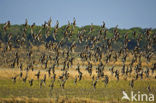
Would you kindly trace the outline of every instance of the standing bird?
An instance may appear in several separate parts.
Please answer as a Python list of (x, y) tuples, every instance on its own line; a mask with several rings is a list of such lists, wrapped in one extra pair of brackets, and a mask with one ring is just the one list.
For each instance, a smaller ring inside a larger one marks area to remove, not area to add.
[(97, 78), (93, 84), (94, 89), (96, 89), (96, 85), (97, 85), (98, 80)]
[(13, 82), (15, 85), (16, 81), (16, 80), (18, 76), (17, 74), (16, 76), (12, 77)]
[(117, 69), (115, 72), (115, 76), (119, 82), (119, 71)]
[(78, 83), (77, 82), (77, 76), (75, 76), (74, 84)]
[(105, 74), (105, 79), (103, 81), (105, 84), (106, 87), (109, 82), (109, 77), (106, 75)]
[(149, 84), (147, 88), (148, 92), (151, 92), (151, 88)]
[(65, 79), (61, 81), (63, 82), (60, 84), (60, 85), (63, 90), (66, 82), (66, 79)]
[(33, 84), (33, 80), (32, 78), (29, 82), (30, 86), (34, 85)]
[(129, 84), (131, 87), (132, 89), (134, 86), (134, 80), (133, 78), (130, 82), (130, 84)]

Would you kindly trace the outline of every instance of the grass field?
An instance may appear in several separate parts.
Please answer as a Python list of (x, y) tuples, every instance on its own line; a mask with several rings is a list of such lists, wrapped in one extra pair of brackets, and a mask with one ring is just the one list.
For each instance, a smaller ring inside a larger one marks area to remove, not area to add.
[[(34, 83), (32, 87), (31, 88), (27, 80), (25, 84), (22, 80), (22, 78), (17, 78), (17, 82), (14, 84), (11, 78), (16, 75), (19, 75), (20, 71), (18, 66), (15, 66), (15, 68), (10, 68), (10, 64), (5, 63), (5, 59), (3, 59), (4, 57), (11, 61), (13, 57), (12, 56), (11, 52), (8, 51), (5, 55), (1, 56), (0, 61), (1, 65), (0, 66), (0, 103), (54, 103), (52, 102), (61, 103), (94, 103), (98, 102), (109, 103), (132, 103), (128, 101), (123, 101), (121, 100), (123, 95), (122, 92), (124, 89), (129, 95), (131, 91), (133, 91), (137, 94), (139, 90), (141, 93), (145, 93), (147, 94), (151, 93), (155, 95), (156, 95), (156, 78), (155, 80), (156, 72), (152, 75), (150, 70), (150, 77), (148, 78), (144, 77), (142, 81), (139, 77), (139, 79), (135, 81), (133, 90), (129, 84), (131, 79), (135, 77), (135, 73), (132, 73), (132, 75), (128, 75), (128, 77), (120, 75), (120, 79), (118, 82), (115, 77), (110, 74), (109, 68), (115, 65), (115, 70), (118, 70), (117, 69), (121, 72), (122, 65), (123, 65), (122, 61), (122, 57), (116, 62), (115, 63), (112, 57), (110, 61), (105, 67), (104, 74), (109, 76), (109, 82), (107, 86), (106, 87), (104, 83), (101, 79), (97, 83), (96, 89), (93, 88), (93, 82), (91, 78), (92, 78), (89, 74), (85, 69), (87, 64), (87, 61), (83, 61), (79, 58), (75, 58), (74, 61), (73, 66), (69, 68), (68, 73), (69, 71), (69, 78), (66, 83), (64, 89), (61, 88), (60, 85), (58, 78), (62, 73), (61, 68), (62, 68), (62, 64), (64, 60), (60, 60), (60, 66), (56, 68), (56, 81), (54, 84), (54, 88), (51, 92), (49, 85), (51, 81), (51, 79), (48, 75), (47, 71), (44, 69), (44, 65), (39, 64), (39, 58), (43, 51), (44, 52), (48, 55), (51, 54), (52, 57), (54, 55), (43, 50), (40, 52), (36, 49), (34, 49), (33, 55), (32, 59), (35, 60), (35, 64), (33, 65), (35, 70), (33, 71), (30, 70), (28, 73), (28, 80), (32, 79), (34, 79)], [(39, 71), (37, 70), (41, 70), (41, 79), (43, 78), (45, 73), (47, 76), (47, 80), (46, 85), (41, 88), (40, 89), (39, 83), (40, 83), (34, 75)], [(25, 69), (29, 63), (30, 65), (32, 61), (33, 60), (29, 60), (25, 55), (22, 55), (27, 53), (23, 50), (19, 50), (19, 55), (21, 55), (20, 62), (24, 63), (23, 64), (23, 68)], [(142, 66), (144, 69), (147, 67), (151, 68), (153, 66), (152, 64), (156, 62), (156, 57), (155, 54), (151, 60), (151, 62), (147, 63), (144, 57), (140, 58), (142, 59)], [(75, 70), (77, 66), (79, 62), (81, 67), (80, 67), (82, 74), (83, 72), (83, 77), (81, 81), (78, 81), (76, 85), (74, 82), (75, 76), (78, 76), (78, 72)], [(96, 76), (97, 75), (96, 70), (96, 68), (99, 63), (97, 60), (95, 63), (93, 59), (91, 62), (93, 65), (93, 72), (92, 76)], [(127, 65), (130, 64), (133, 55), (129, 54), (125, 64)], [(52, 59), (48, 64), (48, 68), (51, 67), (54, 62)], [(147, 88), (150, 84), (151, 90), (151, 92), (148, 91)], [(23, 77), (25, 77), (27, 71), (23, 71)], [(138, 64), (136, 63), (135, 62), (133, 68)], [(103, 62), (105, 62), (105, 57), (103, 57)], [(140, 102), (135, 102), (138, 103)]]
[[(60, 98), (60, 97), (69, 98), (87, 98), (99, 101), (102, 101), (119, 102), (117, 101), (121, 102), (122, 92), (124, 90), (128, 91), (126, 92), (129, 93), (130, 93), (131, 89), (129, 85), (129, 81), (121, 80), (118, 82), (114, 80), (111, 80), (109, 84), (105, 87), (104, 83), (100, 81), (98, 82), (96, 90), (92, 87), (92, 82), (89, 80), (83, 80), (77, 83), (77, 85), (74, 85), (74, 81), (70, 79), (71, 80), (68, 80), (65, 86), (65, 89), (60, 88), (59, 83), (59, 81), (56, 81), (52, 94), (51, 98), (56, 100)], [(13, 98), (17, 97), (22, 98), (22, 97), (35, 98), (50, 98), (50, 89), (48, 86), (49, 82), (47, 82), (46, 86), (41, 88), (40, 89), (39, 84), (37, 80), (34, 82), (34, 86), (30, 87), (28, 83), (25, 84), (21, 81), (17, 81), (16, 85), (15, 83), (14, 85), (11, 80), (0, 80), (0, 97), (3, 98)], [(136, 81), (133, 91), (138, 92), (136, 91), (140, 91), (143, 93), (147, 93), (148, 95), (147, 87), (148, 85), (146, 84), (151, 84), (152, 92), (155, 96), (156, 94), (156, 80), (139, 80), (141, 81)]]
[[(0, 77), (0, 101), (3, 102), (7, 101), (6, 103), (10, 101), (14, 101), (16, 103), (17, 101), (22, 103), (25, 102), (53, 102), (80, 102), (98, 102), (119, 103), (126, 103), (129, 101), (123, 101), (121, 100), (122, 96), (122, 91), (124, 90), (128, 93), (130, 93), (130, 91), (133, 91), (137, 93), (139, 90), (141, 93), (145, 93), (149, 94), (147, 87), (150, 84), (152, 90), (151, 93), (155, 95), (156, 95), (156, 80), (152, 77), (150, 77), (154, 79), (144, 79), (142, 80), (140, 79), (136, 81), (133, 89), (130, 88), (128, 79), (126, 80), (123, 79), (118, 81), (113, 77), (111, 77), (111, 75), (108, 71), (107, 75), (109, 75), (110, 79), (109, 85), (105, 86), (105, 83), (100, 80), (98, 81), (96, 89), (93, 88), (92, 83), (93, 83), (88, 73), (84, 71), (84, 76), (82, 80), (77, 82), (75, 86), (73, 77), (76, 75), (76, 71), (71, 71), (73, 75), (70, 75), (70, 77), (65, 85), (65, 89), (62, 89), (60, 86), (59, 80), (57, 79), (54, 85), (54, 89), (50, 92), (50, 90), (49, 86), (50, 82), (50, 78), (47, 79), (46, 85), (40, 88), (39, 83), (39, 82), (35, 77), (31, 76), (29, 76), (35, 79), (34, 84), (32, 87), (30, 87), (28, 81), (24, 84), (21, 79), (17, 79), (17, 82), (14, 84), (11, 79), (11, 75), (14, 75), (14, 73), (18, 73), (20, 71), (17, 69), (6, 69), (8, 70), (1, 69), (0, 72), (1, 76)], [(34, 71), (32, 72), (30, 71), (29, 75), (33, 75), (38, 71)], [(47, 71), (42, 71), (43, 75)], [(58, 70), (57, 73), (59, 75), (58, 73), (62, 71)], [(32, 78), (28, 78), (29, 81)], [(41, 79), (44, 76), (42, 75)], [(50, 94), (50, 93), (51, 93), (51, 97)]]

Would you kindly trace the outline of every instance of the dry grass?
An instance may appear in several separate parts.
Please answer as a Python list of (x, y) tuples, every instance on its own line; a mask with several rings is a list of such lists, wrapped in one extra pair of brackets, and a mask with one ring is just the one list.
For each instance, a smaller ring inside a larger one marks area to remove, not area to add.
[[(121, 94), (117, 94), (119, 93), (124, 89), (125, 89), (129, 91), (132, 89), (129, 87), (129, 80), (133, 78), (135, 74), (133, 73), (127, 77), (120, 74), (120, 80), (121, 81), (117, 82), (115, 77), (110, 74), (109, 68), (113, 65), (115, 65), (115, 69), (121, 70), (123, 64), (121, 58), (116, 62), (114, 64), (112, 57), (110, 62), (107, 65), (105, 62), (105, 57), (104, 57), (102, 62), (106, 65), (105, 66), (104, 74), (109, 76), (110, 84), (109, 82), (108, 87), (105, 87), (104, 83), (101, 81), (98, 82), (96, 91), (92, 86), (91, 81), (91, 77), (87, 71), (86, 72), (85, 68), (88, 63), (86, 61), (82, 61), (80, 58), (76, 57), (74, 61), (74, 66), (70, 67), (68, 72), (70, 77), (66, 84), (64, 92), (60, 87), (58, 81), (56, 81), (56, 85), (54, 88), (54, 94), (53, 98), (49, 99), (46, 93), (49, 93), (49, 88), (47, 83), (45, 87), (41, 89), (38, 84), (39, 83), (36, 79), (35, 74), (39, 71), (37, 70), (41, 70), (41, 78), (43, 78), (45, 73), (47, 76), (47, 82), (49, 82), (50, 84), (50, 79), (51, 79), (48, 75), (47, 71), (41, 67), (41, 65), (39, 61), (39, 57), (40, 57), (42, 53), (53, 56), (53, 51), (47, 51), (43, 45), (39, 46), (41, 47), (37, 47), (33, 46), (31, 49), (33, 52), (33, 58), (36, 62), (34, 66), (34, 71), (29, 70), (28, 76), (28, 80), (32, 79), (32, 77), (35, 81), (33, 88), (29, 86), (28, 82), (24, 85), (21, 79), (23, 78), (17, 78), (17, 83), (15, 84), (12, 83), (11, 78), (16, 75), (19, 75), (20, 71), (17, 65), (13, 70), (9, 65), (11, 64), (7, 64), (3, 63), (4, 61), (4, 57), (8, 58), (9, 61), (13, 58), (11, 54), (11, 53), (17, 51), (13, 48), (14, 49), (10, 52), (8, 51), (5, 56), (0, 58), (0, 63), (2, 63), (0, 66), (0, 93), (1, 91), (0, 96), (0, 103), (54, 103), (96, 103), (100, 102), (109, 103), (128, 103), (126, 102), (120, 102), (122, 101), (117, 99), (123, 95)], [(142, 80), (137, 80), (135, 86), (135, 90), (137, 91), (138, 90), (146, 92), (147, 85), (150, 84), (153, 90), (152, 93), (156, 94), (155, 88), (156, 86), (156, 82), (154, 78), (156, 74), (155, 72), (152, 76), (150, 72), (150, 79), (146, 78)], [(22, 54), (26, 54), (26, 50), (20, 49), (18, 51), (21, 56), (20, 60), (23, 64), (24, 69), (28, 66), (26, 65), (31, 63), (31, 61)], [(81, 67), (80, 68), (83, 75), (82, 81), (79, 81), (77, 85), (74, 85), (74, 80), (75, 76), (78, 76), (78, 72), (74, 69), (76, 68), (78, 63), (79, 63)], [(147, 63), (145, 58), (143, 56), (142, 59), (142, 66), (143, 68), (147, 67), (151, 68), (153, 63), (156, 63), (156, 56), (154, 55), (150, 63)], [(97, 75), (96, 72), (96, 66), (101, 62), (95, 61), (90, 61), (93, 65), (93, 71), (92, 75)], [(62, 74), (61, 67), (56, 67), (56, 74), (57, 78)], [(132, 55), (130, 54), (129, 54), (126, 62), (126, 66), (129, 65), (132, 59)], [(53, 62), (52, 60), (52, 63), (48, 62), (48, 67), (52, 66)], [(25, 77), (26, 73), (27, 72), (23, 71), (23, 77)], [(60, 64), (61, 66), (64, 59), (60, 60)], [(134, 63), (134, 67), (135, 66), (139, 63)], [(41, 93), (45, 93), (46, 94), (39, 94)], [(72, 55), (77, 55), (76, 53)], [(2, 94), (4, 92), (5, 96)]]
[[(102, 103), (100, 101), (92, 100), (93, 99), (81, 98), (73, 98), (61, 97), (52, 99), (48, 98), (35, 98), (21, 97), (16, 97), (14, 98), (0, 98), (0, 102), (5, 103)], [(109, 102), (104, 102), (107, 103)]]
[[(52, 99), (48, 98), (35, 98), (21, 97), (15, 97), (11, 98), (0, 98), (0, 102), (3, 103), (102, 103), (102, 102), (90, 99), (84, 98), (73, 98), (61, 97)], [(119, 103), (112, 100), (112, 102), (109, 102), (105, 101), (105, 103)]]
[[(18, 69), (0, 69), (0, 75), (1, 73), (0, 78), (3, 79), (10, 79), (15, 76), (20, 74), (20, 70)], [(81, 68), (81, 72), (83, 73), (83, 79), (90, 80), (91, 80), (92, 76), (95, 76), (97, 75), (96, 71), (97, 70), (93, 69), (92, 75), (91, 77), (90, 74), (84, 69), (86, 68)], [(71, 68), (68, 70), (69, 76), (69, 78), (74, 79), (77, 75), (78, 77), (78, 72), (74, 69), (76, 68)], [(35, 75), (36, 73), (37, 75), (38, 70), (33, 70), (35, 71), (30, 70), (28, 73), (28, 79), (32, 79), (36, 80), (37, 79)], [(108, 75), (110, 80), (116, 80), (115, 76), (114, 75), (112, 76), (111, 72), (107, 69), (109, 69), (109, 67), (105, 67), (104, 74), (104, 75)], [(131, 72), (133, 73), (127, 77), (128, 76), (123, 75), (120, 73), (120, 79), (125, 79), (129, 80), (133, 78), (134, 78), (135, 74), (136, 73)], [(51, 77), (53, 75), (52, 73), (50, 77), (49, 76), (49, 75), (47, 71), (45, 70), (41, 70), (41, 74), (40, 78), (43, 78), (46, 73), (47, 77), (47, 80), (52, 78)], [(62, 75), (63, 72), (59, 69), (57, 69), (55, 70), (56, 76), (57, 79), (60, 75)], [(154, 79), (155, 74), (156, 76), (156, 71), (153, 75), (150, 71), (150, 76), (151, 80), (152, 78)], [(25, 77), (26, 73), (26, 71), (23, 71), (23, 77)], [(121, 67), (116, 67), (115, 69), (119, 70), (120, 71), (121, 69)], [(147, 79), (149, 78), (145, 78), (143, 79)]]
[[(108, 85), (106, 87), (105, 85), (101, 80), (97, 82), (96, 90), (94, 89), (92, 85), (92, 81), (88, 78), (88, 81), (86, 77), (85, 77), (80, 81), (78, 81), (77, 85), (74, 84), (74, 80), (70, 78), (67, 81), (65, 85), (65, 89), (61, 89), (60, 84), (58, 78), (55, 82), (54, 87), (52, 94), (51, 101), (56, 100), (54, 101), (65, 103), (83, 103), (81, 102), (88, 103), (93, 103), (96, 101), (107, 103), (122, 103), (121, 99), (122, 95), (122, 91), (125, 90), (129, 93), (131, 90), (136, 91), (134, 92), (140, 91), (144, 93), (148, 93), (147, 89), (146, 89), (149, 84), (151, 85), (152, 92), (155, 96), (156, 92), (155, 90), (156, 84), (156, 80), (152, 79), (148, 80), (149, 79), (139, 80), (135, 81), (134, 89), (131, 89), (129, 85), (129, 81), (127, 80), (121, 80), (117, 82), (117, 81), (110, 77), (111, 78)], [(35, 80), (33, 85), (31, 88), (27, 80), (26, 84), (25, 82), (24, 84), (21, 79), (17, 79), (17, 81), (15, 84), (10, 80), (12, 79), (2, 79), (1, 77), (0, 82), (0, 101), (10, 101), (5, 103), (11, 103), (11, 101), (15, 101), (14, 103), (16, 103), (16, 101), (24, 101), (23, 103), (32, 103), (40, 101), (38, 102), (44, 103), (50, 101), (49, 90), (50, 90), (49, 85), (51, 81), (49, 80), (47, 80), (46, 85), (41, 88), (40, 87), (39, 85), (40, 81)], [(27, 79), (30, 80), (30, 79), (31, 78)]]

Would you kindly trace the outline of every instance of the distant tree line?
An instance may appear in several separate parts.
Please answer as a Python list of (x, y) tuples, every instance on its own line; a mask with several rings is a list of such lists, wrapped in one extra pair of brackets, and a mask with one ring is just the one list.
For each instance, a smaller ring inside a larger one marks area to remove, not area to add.
[[(120, 29), (115, 27), (113, 28), (105, 28), (105, 30), (101, 32), (100, 33), (101, 27), (102, 26), (94, 25), (87, 25), (82, 27), (74, 26), (70, 25), (69, 30), (71, 30), (67, 33), (71, 33), (71, 37), (65, 41), (63, 42), (66, 42), (64, 46), (67, 46), (72, 44), (72, 42), (76, 42), (77, 46), (80, 47), (84, 45), (82, 44), (88, 43), (92, 42), (91, 41), (79, 43), (78, 37), (79, 33), (84, 33), (84, 34), (86, 38), (91, 38), (100, 35), (104, 35), (105, 32), (106, 34), (106, 39), (103, 39), (102, 42), (99, 43), (99, 46), (103, 44), (102, 43), (106, 42), (106, 40), (113, 38), (115, 28), (118, 32), (120, 37), (114, 44), (113, 42), (113, 48), (117, 49), (121, 47), (124, 41), (124, 35), (127, 34), (128, 34), (128, 38), (129, 40), (128, 45), (128, 49), (135, 49), (133, 48), (137, 45), (136, 42), (136, 38), (134, 38), (133, 34), (135, 33), (137, 38), (139, 35), (140, 37), (140, 48), (143, 49), (146, 45), (147, 41), (145, 33), (146, 33), (147, 29), (148, 28), (143, 29), (138, 27), (134, 27), (129, 29)], [(12, 35), (11, 40), (14, 46), (15, 47), (19, 47), (16, 45), (17, 39), (21, 39), (24, 37), (26, 40), (23, 42), (27, 45), (29, 45), (31, 43), (34, 45), (39, 45), (51, 42), (57, 42), (61, 41), (64, 36), (66, 27), (67, 25), (62, 26), (58, 28), (56, 35), (56, 38), (54, 38), (55, 27), (48, 28), (48, 30), (42, 26), (38, 26), (34, 25), (32, 30), (29, 26), (25, 32), (23, 32), (25, 27), (24, 24), (18, 25), (10, 25), (9, 30), (8, 28), (6, 32), (4, 29), (4, 25), (6, 24), (0, 24), (0, 41), (4, 43), (7, 43), (9, 39), (9, 35)], [(151, 38), (155, 38), (156, 33), (156, 29), (150, 29), (150, 36)], [(42, 38), (38, 41), (34, 40), (35, 35), (40, 35), (38, 36)], [(153, 43), (155, 44), (152, 44), (154, 49), (155, 51), (156, 49), (156, 44), (154, 41)], [(91, 27), (93, 29), (91, 33), (90, 31)]]

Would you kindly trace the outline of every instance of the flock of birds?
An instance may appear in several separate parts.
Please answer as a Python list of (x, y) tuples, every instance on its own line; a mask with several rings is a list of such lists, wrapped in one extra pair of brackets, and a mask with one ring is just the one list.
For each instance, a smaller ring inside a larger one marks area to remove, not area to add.
[[(114, 27), (113, 34), (114, 34), (112, 38), (107, 38), (107, 29), (104, 22), (96, 36), (90, 35), (85, 35), (87, 30), (82, 30), (77, 32), (77, 37), (78, 41), (74, 41), (69, 45), (65, 46), (67, 41), (71, 39), (76, 26), (76, 22), (75, 18), (71, 24), (69, 21), (64, 30), (63, 34), (63, 38), (59, 41), (57, 41), (57, 36), (59, 28), (59, 22), (57, 21), (55, 26), (53, 30), (51, 31), (52, 20), (50, 19), (42, 25), (42, 28), (38, 32), (34, 32), (35, 23), (28, 25), (27, 19), (23, 27), (22, 34), (18, 35), (15, 41), (14, 41), (20, 48), (24, 47), (26, 41), (27, 35), (27, 30), (30, 29), (32, 38), (34, 42), (38, 42), (43, 43), (47, 51), (52, 51), (51, 55), (44, 53), (41, 54), (39, 60), (33, 59), (33, 57), (35, 54), (31, 48), (26, 49), (26, 57), (29, 61), (29, 64), (25, 64), (21, 61), (23, 60), (22, 56), (19, 51), (14, 48), (12, 41), (13, 34), (8, 32), (10, 25), (10, 21), (6, 22), (3, 27), (4, 33), (8, 34), (8, 41), (2, 49), (2, 41), (0, 42), (1, 56), (4, 58), (8, 56), (4, 54), (12, 51), (11, 58), (12, 56), (12, 60), (10, 61), (6, 59), (6, 63), (11, 67), (14, 68), (18, 67), (20, 70), (20, 74), (16, 75), (12, 77), (13, 83), (16, 83), (17, 78), (21, 78), (24, 83), (28, 82), (33, 87), (34, 78), (28, 80), (29, 71), (37, 71), (35, 77), (39, 82), (40, 87), (46, 85), (46, 81), (48, 76), (51, 78), (51, 82), (49, 86), (52, 89), (57, 78), (60, 82), (60, 87), (64, 89), (66, 82), (72, 74), (69, 73), (70, 68), (73, 66), (78, 75), (76, 75), (74, 79), (74, 83), (76, 84), (83, 79), (83, 74), (81, 64), (77, 59), (78, 57), (83, 62), (88, 62), (85, 66), (84, 70), (86, 70), (90, 76), (93, 82), (91, 86), (96, 89), (97, 82), (101, 80), (107, 86), (110, 79), (109, 75), (105, 74), (105, 68), (110, 62), (114, 62), (112, 66), (108, 70), (111, 74), (113, 78), (114, 76), (118, 82), (122, 76), (130, 79), (130, 83), (130, 87), (133, 88), (136, 80), (140, 78), (140, 79), (151, 78), (156, 79), (155, 71), (156, 69), (156, 63), (154, 63), (150, 66), (143, 66), (142, 58), (147, 64), (151, 63), (151, 58), (155, 56), (155, 51), (152, 46), (156, 43), (156, 35), (151, 35), (150, 30), (148, 28), (144, 34), (137, 34), (135, 31), (131, 34), (126, 33), (123, 38), (123, 43), (122, 47), (118, 48), (119, 49), (114, 51), (113, 44), (120, 40), (121, 36), (116, 25), (115, 29)], [(135, 40), (137, 44), (134, 49), (130, 50), (128, 48), (128, 44), (131, 40), (127, 37), (130, 35), (133, 35), (133, 39)], [(140, 43), (142, 39), (142, 35), (144, 35), (147, 42), (143, 51), (140, 47)], [(42, 34), (44, 33), (46, 39), (50, 36), (51, 32), (54, 39), (48, 42), (44, 42)], [(61, 64), (61, 69), (62, 75), (57, 75), (55, 71)], [(119, 61), (120, 59), (122, 63), (119, 70), (114, 68), (118, 67), (114, 64)], [(35, 69), (36, 62), (41, 65), (43, 69)], [(91, 25), (89, 33), (91, 35), (94, 31), (94, 27), (95, 26)], [(76, 48), (82, 44), (80, 52), (75, 52)], [(48, 74), (44, 74), (43, 78), (41, 78), (41, 73), (44, 69)], [(127, 58), (129, 58), (129, 55), (132, 55), (130, 62), (126, 65)], [(96, 70), (96, 75), (93, 75), (93, 70)], [(94, 66), (94, 62), (98, 64), (97, 66)], [(150, 85), (147, 87), (150, 92)], [(24, 77), (24, 71), (26, 71), (26, 75)], [(31, 45), (31, 41), (29, 41)], [(15, 49), (14, 51), (11, 49)]]

